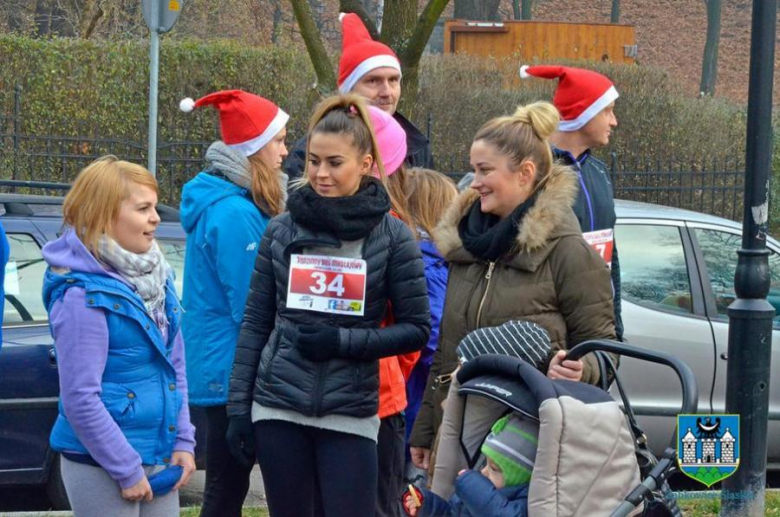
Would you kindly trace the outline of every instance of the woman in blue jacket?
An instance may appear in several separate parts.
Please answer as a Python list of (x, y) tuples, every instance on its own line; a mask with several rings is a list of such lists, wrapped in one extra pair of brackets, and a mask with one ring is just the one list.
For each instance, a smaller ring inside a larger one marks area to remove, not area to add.
[[(142, 166), (106, 157), (91, 164), (80, 173), (63, 204), (65, 228), (61, 237), (45, 246), (42, 253), (49, 266), (45, 274), (43, 296), (56, 349), (60, 389), (59, 413), (50, 437), (51, 448), (60, 453), (62, 476), (71, 505), (77, 517), (104, 516), (135, 517), (179, 514), (178, 487), (186, 483), (194, 469), (194, 430), (189, 417), (183, 344), (179, 327), (181, 311), (173, 285), (173, 274), (153, 236), (160, 221), (157, 211), (157, 182)], [(152, 488), (169, 475), (176, 473), (174, 491), (164, 494)], [(167, 466), (179, 466), (184, 473), (176, 474), (179, 469), (165, 470)], [(164, 471), (163, 475), (150, 483), (154, 475)]]
[(211, 105), (219, 110), (222, 140), (213, 143), (206, 152), (209, 167), (184, 186), (181, 205), (181, 219), (188, 238), (183, 289), (184, 318), (183, 325), (187, 356), (190, 403), (206, 407), (206, 484), (201, 516), (239, 516), (249, 485), (252, 462), (242, 462), (230, 455), (225, 438), (228, 424), (226, 412), (228, 383), (251, 276), (260, 241), (269, 219), (283, 211), (287, 177), (280, 172), (282, 161), (287, 154), (284, 142), (288, 115), (267, 99), (239, 90), (215, 92), (196, 101), (187, 98), (181, 102), (182, 110)]

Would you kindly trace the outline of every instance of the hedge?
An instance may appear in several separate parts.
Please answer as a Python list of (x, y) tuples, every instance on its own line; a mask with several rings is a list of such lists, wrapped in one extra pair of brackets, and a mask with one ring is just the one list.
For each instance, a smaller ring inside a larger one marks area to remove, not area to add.
[[(144, 41), (87, 41), (68, 39), (39, 40), (0, 35), (0, 115), (11, 111), (10, 93), (16, 84), (22, 87), (22, 132), (29, 135), (85, 136), (126, 141), (124, 146), (86, 141), (59, 145), (57, 160), (38, 157), (42, 140), (28, 139), (21, 146), (28, 159), (21, 165), (16, 161), (17, 177), (68, 181), (94, 155), (109, 150), (143, 162), (145, 156), (148, 85), (148, 44)], [(218, 89), (242, 88), (271, 98), (292, 115), (288, 130), (291, 142), (303, 134), (315, 99), (315, 76), (306, 54), (301, 49), (276, 47), (250, 48), (231, 41), (202, 42), (162, 39), (159, 100), (159, 140), (162, 144), (178, 142), (209, 142), (218, 135), (214, 110), (208, 109), (185, 114), (178, 110), (178, 101), (185, 96), (196, 97)], [(744, 155), (745, 107), (714, 98), (689, 98), (666, 72), (648, 67), (587, 62), (587, 66), (611, 76), (621, 94), (615, 108), (619, 123), (610, 148), (599, 153), (606, 158), (612, 151), (622, 159), (690, 161), (732, 157), (741, 163)], [(426, 56), (421, 65), (419, 97), (414, 111), (406, 114), (425, 132), (430, 131), (433, 151), (440, 169), (460, 172), (468, 166), (468, 150), (475, 131), (490, 117), (511, 112), (516, 105), (551, 98), (555, 82), (536, 79), (522, 81), (517, 77), (518, 61), (511, 59), (496, 60), (463, 56)], [(165, 199), (176, 202), (180, 185), (201, 167), (203, 146), (170, 145), (157, 154), (174, 160), (159, 163)], [(0, 121), (0, 175), (9, 176), (9, 129)], [(71, 161), (71, 154), (84, 159)]]

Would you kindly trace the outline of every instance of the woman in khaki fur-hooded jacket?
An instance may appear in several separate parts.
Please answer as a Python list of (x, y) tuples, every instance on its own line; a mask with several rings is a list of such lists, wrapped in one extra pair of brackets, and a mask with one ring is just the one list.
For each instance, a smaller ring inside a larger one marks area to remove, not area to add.
[(596, 359), (590, 354), (581, 361), (561, 361), (564, 351), (587, 339), (615, 339), (614, 317), (609, 269), (598, 253), (585, 242), (572, 207), (579, 187), (576, 173), (568, 167), (553, 164), (547, 137), (558, 127), (558, 112), (547, 102), (518, 108), (513, 116), (494, 119), (485, 124), (476, 135), (471, 150), (471, 163), (475, 170), (475, 178), (470, 188), (458, 197), (438, 226), (435, 237), (436, 245), (451, 266), (442, 320), (440, 341), (429, 376), (424, 399), (410, 439), (413, 460), (420, 468), (428, 468), (428, 458), (443, 414), (442, 403), (447, 395), (450, 375), (458, 365), (456, 348), (461, 339), (476, 328), (496, 326), (510, 320), (535, 321), (549, 332), (554, 352), (547, 372), (549, 377), (576, 380), (594, 384), (600, 379)]

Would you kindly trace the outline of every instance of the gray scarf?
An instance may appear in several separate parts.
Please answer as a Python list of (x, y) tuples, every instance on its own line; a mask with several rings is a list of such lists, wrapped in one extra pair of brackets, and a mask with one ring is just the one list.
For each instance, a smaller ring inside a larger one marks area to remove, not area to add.
[(252, 183), (252, 173), (250, 164), (247, 157), (241, 153), (231, 148), (222, 141), (215, 141), (208, 149), (206, 153), (206, 159), (211, 164), (211, 168), (218, 171), (234, 184), (251, 191)]
[[(209, 163), (211, 169), (217, 171), (226, 177), (232, 183), (251, 192), (252, 190), (252, 170), (248, 158), (241, 153), (233, 149), (221, 141), (215, 141), (208, 149), (206, 153), (206, 158)], [(287, 193), (288, 176), (284, 173), (279, 171), (279, 179), (283, 200), (282, 198), (283, 205), (286, 201)], [(270, 214), (270, 210), (267, 204), (261, 199), (259, 207), (265, 214)]]
[(142, 298), (148, 314), (157, 322), (155, 311), (164, 312), (166, 295), (166, 282), (172, 271), (156, 241), (154, 241), (150, 250), (143, 254), (138, 254), (127, 251), (107, 235), (103, 235), (99, 242), (99, 251), (102, 261), (115, 269), (119, 275), (134, 287)]

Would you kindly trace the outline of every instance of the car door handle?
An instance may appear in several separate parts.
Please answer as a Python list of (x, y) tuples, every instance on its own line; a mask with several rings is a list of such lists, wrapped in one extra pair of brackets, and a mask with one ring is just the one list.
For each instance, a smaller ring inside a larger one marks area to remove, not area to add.
[(51, 365), (56, 367), (57, 363), (56, 352), (54, 348), (50, 348), (48, 356), (49, 356), (49, 361)]
[(728, 360), (728, 354), (724, 352), (720, 354), (720, 358), (723, 360)]

